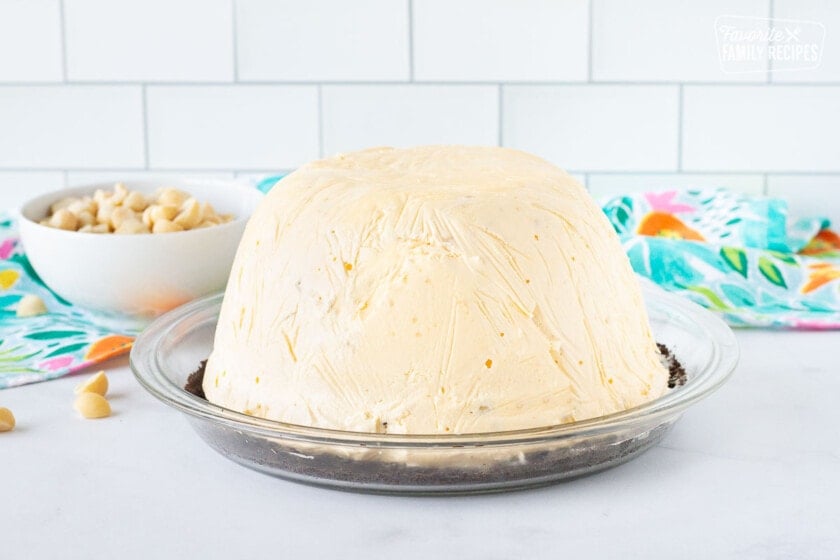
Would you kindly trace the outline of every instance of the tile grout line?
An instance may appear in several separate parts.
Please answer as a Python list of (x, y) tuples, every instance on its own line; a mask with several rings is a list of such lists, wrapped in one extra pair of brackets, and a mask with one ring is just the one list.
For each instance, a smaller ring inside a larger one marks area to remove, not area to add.
[(766, 196), (767, 195), (769, 194), (768, 180), (769, 174), (764, 172), (763, 177), (763, 185), (762, 194)]
[[(528, 87), (554, 86), (559, 87), (578, 87), (582, 86), (593, 87), (627, 86), (670, 87), (682, 85), (722, 87), (720, 88), (765, 87), (770, 86), (774, 89), (812, 87), (840, 87), (840, 81), (778, 82), (754, 82), (694, 81), (689, 82), (669, 81), (644, 81), (640, 80), (616, 81), (598, 81), (589, 83), (585, 81), (560, 81), (554, 80), (532, 81), (506, 81), (505, 85)], [(107, 80), (69, 80), (65, 82), (14, 81), (0, 81), (0, 90), (4, 87), (64, 87), (87, 86), (137, 86), (141, 85), (191, 87), (209, 87), (223, 85), (231, 85), (231, 81)], [(307, 81), (303, 80), (242, 80), (237, 84), (259, 86), (297, 86), (330, 85), (354, 87), (379, 86), (383, 87), (408, 85), (406, 80), (360, 80), (356, 81), (338, 80)], [(500, 82), (488, 80), (462, 81), (424, 80), (408, 84), (419, 87), (440, 86), (496, 86)]]
[[(833, 176), (840, 175), (840, 168), (827, 171), (779, 170), (774, 170), (767, 172), (763, 170), (758, 170), (749, 171), (725, 169), (687, 170), (683, 169), (682, 174), (691, 175), (716, 175), (749, 176), (760, 177), (765, 173), (770, 176), (780, 175), (803, 176)], [(631, 176), (644, 176), (648, 175), (659, 176), (681, 174), (673, 170), (647, 170), (641, 169), (607, 170), (585, 169), (571, 167), (564, 170), (569, 173), (586, 174), (593, 176), (620, 176), (624, 175)]]
[(503, 118), (503, 84), (499, 82), (498, 86), (497, 103), (498, 103), (497, 112), (497, 124), (498, 128), (497, 133), (497, 142), (499, 147), (504, 146), (503, 123), (504, 119)]
[(231, 0), (232, 33), (233, 80), (235, 82), (239, 82), (238, 55), (238, 41), (237, 18), (237, 0)]
[(319, 158), (323, 158), (325, 150), (324, 145), (323, 105), (323, 87), (320, 83), (317, 87), (317, 110), (318, 124), (317, 122), (318, 130)]
[(62, 67), (62, 82), (67, 82), (68, 80), (67, 48), (65, 15), (64, 4), (64, 0), (59, 0), (60, 33), (61, 45)]
[(681, 84), (678, 89), (678, 109), (677, 152), (677, 171), (682, 173), (683, 167), (683, 124), (684, 102), (684, 86)]
[(587, 82), (592, 82), (593, 74), (592, 68), (593, 64), (592, 60), (593, 46), (593, 15), (594, 7), (593, 9), (594, 0), (589, 0), (588, 7), (588, 26), (587, 63)]
[[(230, 168), (222, 169), (194, 169), (160, 168), (145, 169), (141, 168), (121, 169), (93, 169), (71, 168), (66, 170), (56, 169), (40, 169), (14, 172), (19, 173), (46, 173), (73, 174), (101, 174), (116, 175), (121, 173), (136, 174), (143, 176), (183, 176), (187, 175), (216, 176), (259, 175), (286, 174), (293, 172), (297, 168), (264, 169), (266, 168), (256, 169)], [(9, 171), (0, 169), (0, 174)]]
[[(172, 173), (176, 174), (189, 173), (260, 173), (274, 171), (273, 169), (240, 167), (216, 168), (163, 167), (159, 168), (131, 167), (40, 167), (12, 166), (6, 167), (0, 166), (0, 173), (6, 172), (37, 173), (117, 173), (124, 172), (128, 173), (147, 172), (165, 174)], [(683, 174), (703, 176), (714, 175), (750, 176), (761, 177), (766, 174), (768, 178), (781, 175), (797, 176), (840, 177), (840, 168), (833, 170), (824, 171), (780, 170), (774, 170), (767, 172), (760, 170), (749, 171), (720, 169), (708, 170), (683, 170)], [(681, 174), (673, 170), (640, 170), (636, 169), (604, 170), (569, 168), (567, 172), (573, 174), (592, 176), (645, 176), (650, 175), (657, 176)], [(295, 168), (284, 168), (277, 171), (290, 171)]]
[(409, 70), (409, 82), (414, 82), (414, 35), (413, 30), (414, 26), (413, 9), (413, 0), (408, 0), (408, 56)]
[(144, 169), (148, 171), (150, 158), (149, 149), (149, 123), (148, 114), (147, 91), (147, 85), (142, 85), (142, 104), (143, 126), (143, 138), (144, 160)]

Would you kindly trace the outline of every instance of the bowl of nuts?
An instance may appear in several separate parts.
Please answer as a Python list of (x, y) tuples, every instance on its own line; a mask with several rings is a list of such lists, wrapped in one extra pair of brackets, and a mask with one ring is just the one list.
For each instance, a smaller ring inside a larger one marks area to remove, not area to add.
[(20, 229), (21, 241), (34, 270), (56, 294), (74, 304), (96, 310), (135, 315), (154, 316), (193, 299), (224, 289), (240, 239), (248, 219), (262, 196), (258, 190), (232, 181), (182, 179), (168, 182), (132, 181), (74, 187), (39, 196), (26, 203), (20, 210)]

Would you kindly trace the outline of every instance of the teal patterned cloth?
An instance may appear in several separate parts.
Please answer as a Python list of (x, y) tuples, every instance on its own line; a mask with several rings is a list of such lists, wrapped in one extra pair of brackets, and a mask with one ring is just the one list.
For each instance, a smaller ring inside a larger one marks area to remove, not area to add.
[(794, 218), (789, 216), (786, 202), (780, 199), (750, 196), (721, 189), (639, 193), (615, 197), (602, 202), (602, 207), (622, 240), (634, 270), (670, 291), (678, 293), (720, 314), (732, 326), (773, 327), (804, 329), (840, 329), (840, 238), (829, 229), (829, 220), (819, 217)]

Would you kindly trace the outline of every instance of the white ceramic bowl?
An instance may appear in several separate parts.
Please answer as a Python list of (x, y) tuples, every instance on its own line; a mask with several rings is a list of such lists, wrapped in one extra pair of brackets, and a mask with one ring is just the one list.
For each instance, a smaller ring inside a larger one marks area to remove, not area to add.
[(124, 235), (83, 233), (61, 230), (40, 225), (38, 221), (45, 217), (51, 204), (68, 196), (92, 195), (97, 188), (112, 190), (114, 183), (100, 183), (64, 189), (39, 196), (24, 204), (20, 211), (20, 235), (26, 253), (34, 269), (45, 283), (60, 296), (75, 304), (97, 310), (137, 315), (154, 316), (196, 298), (224, 289), (240, 239), (248, 219), (263, 195), (257, 189), (232, 181), (183, 179), (166, 181), (123, 181), (129, 189), (151, 194), (159, 187), (170, 186), (184, 190), (203, 202), (210, 202), (219, 213), (231, 213), (236, 218), (231, 222), (211, 227), (176, 233)]

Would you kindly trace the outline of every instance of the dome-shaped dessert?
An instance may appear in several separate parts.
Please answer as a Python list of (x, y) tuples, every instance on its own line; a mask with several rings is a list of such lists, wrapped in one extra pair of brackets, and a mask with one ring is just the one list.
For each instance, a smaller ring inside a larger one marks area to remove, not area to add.
[(584, 189), (563, 171), (534, 156), (507, 148), (433, 146), (408, 149), (377, 148), (312, 162), (287, 177), (268, 194), (248, 224), (232, 270), (203, 384), (208, 401), (248, 414), (291, 423), (350, 431), (431, 434), (501, 431), (553, 425), (612, 413), (650, 401), (666, 391), (668, 372), (651, 334), (638, 283), (610, 223)]

